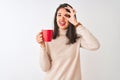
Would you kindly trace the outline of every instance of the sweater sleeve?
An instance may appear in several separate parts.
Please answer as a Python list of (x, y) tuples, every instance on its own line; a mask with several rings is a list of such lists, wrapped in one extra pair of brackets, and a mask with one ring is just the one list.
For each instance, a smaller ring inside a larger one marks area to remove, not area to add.
[(84, 27), (85, 26), (79, 25), (76, 29), (77, 34), (81, 35), (80, 36), (80, 47), (91, 50), (97, 50), (100, 46), (99, 42), (98, 41), (89, 30)]
[(48, 48), (47, 45), (48, 44), (44, 44), (46, 45), (46, 48), (41, 48), (40, 52), (41, 50), (40, 57), (40, 65), (42, 70), (46, 72), (49, 70), (50, 70), (51, 65), (51, 61)]

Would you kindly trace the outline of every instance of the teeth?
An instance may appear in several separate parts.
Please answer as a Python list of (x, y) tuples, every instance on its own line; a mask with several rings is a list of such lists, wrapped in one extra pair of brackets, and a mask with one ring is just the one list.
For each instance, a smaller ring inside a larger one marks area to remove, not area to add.
[(67, 23), (64, 21), (59, 21), (59, 23), (62, 27), (63, 26)]
[(65, 24), (65, 22), (60, 22), (61, 24)]

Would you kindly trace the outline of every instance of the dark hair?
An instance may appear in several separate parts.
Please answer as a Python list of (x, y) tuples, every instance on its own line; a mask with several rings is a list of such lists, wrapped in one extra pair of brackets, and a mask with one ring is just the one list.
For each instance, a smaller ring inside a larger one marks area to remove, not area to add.
[[(70, 40), (66, 43), (68, 44), (72, 44), (75, 43), (77, 38), (79, 38), (76, 33), (76, 30), (74, 25), (69, 22), (69, 25), (67, 26), (69, 26), (66, 33), (66, 37)], [(54, 18), (54, 28), (53, 39), (56, 39), (59, 35), (59, 28), (57, 24), (56, 18), (58, 10), (61, 8), (67, 7), (68, 6), (72, 8), (72, 6), (66, 3), (62, 4), (56, 9), (56, 10)], [(68, 10), (67, 10), (68, 12), (70, 11)], [(75, 16), (76, 18), (76, 15)]]

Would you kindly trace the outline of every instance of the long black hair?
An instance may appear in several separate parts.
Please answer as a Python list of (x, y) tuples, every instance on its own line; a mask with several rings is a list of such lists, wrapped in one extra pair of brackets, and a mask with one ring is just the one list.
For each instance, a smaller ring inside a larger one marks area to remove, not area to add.
[[(68, 44), (72, 44), (75, 43), (77, 38), (79, 38), (76, 33), (76, 30), (74, 25), (69, 22), (69, 25), (67, 26), (69, 26), (66, 33), (66, 37), (70, 40), (66, 43)], [(59, 35), (59, 28), (57, 24), (57, 18), (56, 20), (58, 10), (61, 8), (64, 8), (68, 6), (72, 8), (72, 6), (66, 3), (62, 4), (61, 4), (56, 10), (54, 18), (54, 28), (53, 39), (56, 39)], [(66, 11), (71, 12), (69, 10)], [(75, 17), (76, 19), (76, 14)]]

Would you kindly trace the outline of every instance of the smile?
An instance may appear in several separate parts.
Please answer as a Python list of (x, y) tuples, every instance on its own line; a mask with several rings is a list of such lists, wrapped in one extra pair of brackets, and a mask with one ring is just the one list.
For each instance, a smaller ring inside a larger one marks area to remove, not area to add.
[(59, 23), (62, 27), (63, 26), (67, 23), (64, 21), (59, 21)]

